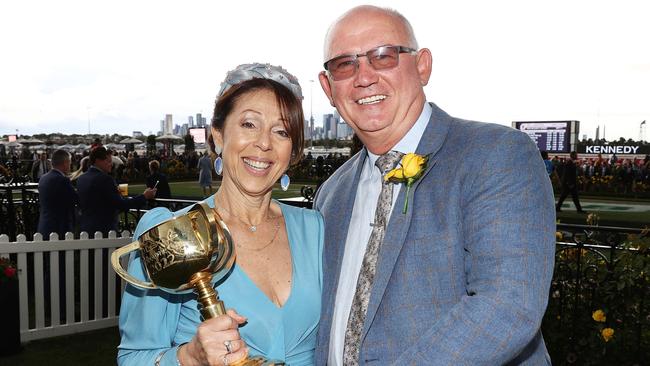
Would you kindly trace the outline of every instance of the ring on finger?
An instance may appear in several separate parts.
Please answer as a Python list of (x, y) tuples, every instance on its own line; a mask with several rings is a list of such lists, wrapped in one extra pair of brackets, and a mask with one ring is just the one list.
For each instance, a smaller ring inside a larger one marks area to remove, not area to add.
[(232, 342), (231, 340), (227, 340), (223, 342), (226, 349), (227, 353), (228, 354), (232, 353)]
[(228, 361), (228, 354), (224, 354), (224, 356), (222, 358), (222, 362), (224, 366), (228, 366), (229, 362)]

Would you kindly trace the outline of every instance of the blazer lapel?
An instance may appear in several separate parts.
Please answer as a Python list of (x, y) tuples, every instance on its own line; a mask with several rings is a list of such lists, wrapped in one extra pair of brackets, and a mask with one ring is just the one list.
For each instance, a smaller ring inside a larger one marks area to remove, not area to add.
[(411, 201), (413, 202), (415, 194), (419, 185), (426, 177), (436, 163), (436, 155), (444, 143), (451, 124), (451, 117), (431, 102), (432, 110), (431, 117), (416, 150), (417, 154), (429, 156), (426, 170), (420, 178), (411, 187), (409, 195), (409, 206), (407, 211), (404, 215), (402, 210), (406, 196), (406, 186), (402, 185), (390, 218), (383, 242), (381, 246), (377, 265), (377, 269), (371, 294), (362, 338), (366, 336), (385, 292), (396, 261), (405, 242), (413, 214)]
[[(338, 181), (329, 184), (330, 189), (335, 189), (336, 193), (328, 195), (336, 202), (327, 205), (328, 214), (326, 223), (324, 252), (323, 257), (323, 292), (322, 313), (320, 329), (329, 338), (332, 317), (343, 255), (353, 208), (360, 176), (367, 154), (365, 149), (351, 159), (355, 159), (347, 172), (338, 177)], [(329, 343), (320, 346), (328, 349)]]

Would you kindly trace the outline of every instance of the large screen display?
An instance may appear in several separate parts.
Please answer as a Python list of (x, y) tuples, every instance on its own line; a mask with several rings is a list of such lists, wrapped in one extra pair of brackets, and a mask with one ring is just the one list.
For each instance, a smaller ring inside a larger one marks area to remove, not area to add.
[(204, 128), (190, 128), (188, 133), (192, 136), (195, 143), (206, 143), (206, 129)]
[(567, 153), (571, 151), (571, 136), (578, 131), (572, 131), (572, 123), (577, 121), (534, 121), (532, 122), (515, 122), (513, 127), (529, 135), (533, 141), (537, 144), (539, 150), (554, 153)]

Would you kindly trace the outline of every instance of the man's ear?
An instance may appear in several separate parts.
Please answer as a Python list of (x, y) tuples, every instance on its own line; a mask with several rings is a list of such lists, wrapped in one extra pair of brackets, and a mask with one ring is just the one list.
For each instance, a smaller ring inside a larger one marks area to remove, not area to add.
[(330, 81), (326, 73), (326, 71), (321, 71), (318, 76), (319, 76), (319, 81), (324, 92), (329, 100), (332, 107), (335, 107), (332, 95)]
[(432, 68), (432, 56), (430, 50), (426, 48), (423, 48), (418, 51), (416, 62), (416, 65), (418, 72), (421, 84), (423, 86), (427, 85), (431, 74)]

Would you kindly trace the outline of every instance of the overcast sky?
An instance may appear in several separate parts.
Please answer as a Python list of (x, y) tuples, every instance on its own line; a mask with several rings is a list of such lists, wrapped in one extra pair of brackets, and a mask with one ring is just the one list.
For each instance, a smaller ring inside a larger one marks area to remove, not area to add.
[(121, 1), (39, 1), (21, 0), (0, 2), (0, 134), (31, 134), (44, 132), (132, 134), (133, 130), (156, 133), (165, 114), (172, 114), (175, 124), (187, 123), (187, 116), (202, 112), (209, 120), (216, 92), (226, 72), (241, 63), (264, 62), (281, 65), (297, 76), (303, 88), (305, 113), (308, 118), (313, 94), (313, 113), (318, 124), (323, 114), (332, 112), (316, 78), (322, 67), (324, 31), (339, 14), (355, 5), (366, 3), (394, 7), (411, 20), (420, 46), (432, 49), (434, 70), (426, 90), (427, 98), (454, 116), (509, 125), (515, 120), (580, 120), (580, 136), (594, 137), (597, 125), (605, 125), (608, 140), (622, 137), (638, 139), (640, 122), (650, 118), (650, 6), (647, 1), (496, 0), (486, 1), (344, 1), (340, 0), (318, 1)]

